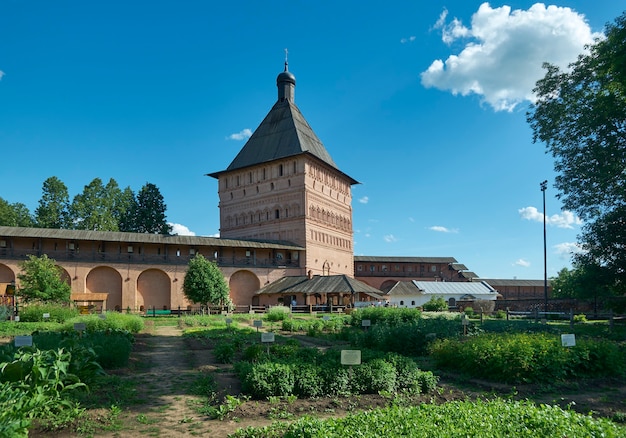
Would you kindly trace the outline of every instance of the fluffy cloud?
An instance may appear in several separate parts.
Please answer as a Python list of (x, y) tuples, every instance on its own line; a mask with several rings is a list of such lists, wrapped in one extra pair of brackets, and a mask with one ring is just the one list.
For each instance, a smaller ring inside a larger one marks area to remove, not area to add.
[(190, 230), (189, 229), (189, 228), (181, 224), (172, 223), (168, 223), (172, 228), (172, 233), (173, 235), (186, 236), (195, 236), (196, 234)]
[(433, 231), (445, 233), (458, 233), (458, 229), (450, 229), (446, 227), (442, 226), (432, 226), (427, 229), (429, 229)]
[(235, 140), (239, 141), (248, 139), (252, 134), (251, 130), (247, 128), (244, 129), (238, 133), (234, 133), (228, 136), (227, 139), (230, 140)]
[(407, 38), (401, 38), (400, 42), (403, 44), (409, 43), (415, 41), (416, 37), (417, 36), (411, 36)]
[[(562, 228), (567, 228), (572, 229), (574, 225), (581, 225), (582, 221), (579, 217), (575, 216), (571, 211), (565, 210), (560, 214), (556, 214), (546, 217), (546, 224)], [(534, 207), (530, 206), (518, 210), (521, 218), (537, 222), (543, 222), (543, 213), (541, 213)]]
[(366, 196), (363, 197), (359, 199), (359, 203), (366, 204), (369, 202), (369, 198)]
[(578, 243), (574, 242), (564, 242), (553, 246), (555, 253), (558, 254), (561, 259), (569, 259), (573, 254), (582, 253), (583, 250)]
[(1, 80), (5, 73), (4, 72), (0, 70), (0, 80)]
[(526, 260), (522, 259), (518, 259), (517, 261), (513, 263), (514, 266), (518, 266), (528, 268), (526, 267), (530, 267), (531, 263)]
[(462, 95), (477, 94), (496, 111), (512, 111), (522, 100), (534, 101), (532, 91), (537, 80), (546, 75), (541, 64), (548, 62), (565, 68), (583, 52), (585, 46), (602, 34), (593, 34), (583, 15), (567, 7), (547, 6), (539, 2), (526, 10), (511, 10), (510, 5), (492, 9), (488, 3), (483, 3), (471, 19), (469, 28), (456, 18), (447, 24), (447, 10), (442, 13), (434, 27), (441, 30), (443, 42), (449, 45), (462, 39), (465, 47), (457, 54), (452, 54), (444, 61), (437, 59), (421, 75), (422, 84), (426, 87), (433, 87)]

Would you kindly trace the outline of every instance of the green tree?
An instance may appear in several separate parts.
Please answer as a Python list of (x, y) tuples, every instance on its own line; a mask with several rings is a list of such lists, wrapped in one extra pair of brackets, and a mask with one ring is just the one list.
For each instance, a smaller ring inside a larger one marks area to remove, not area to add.
[(75, 196), (70, 207), (71, 217), (74, 228), (83, 230), (106, 231), (118, 231), (118, 224), (115, 211), (116, 203), (121, 195), (121, 191), (116, 181), (112, 177), (106, 187), (100, 178), (95, 178), (91, 183), (85, 186), (82, 193)]
[(171, 233), (172, 227), (167, 223), (166, 216), (166, 207), (164, 199), (156, 185), (147, 182), (141, 189), (137, 195), (136, 210), (134, 215), (135, 225), (134, 231), (141, 233), (145, 233), (162, 234), (167, 235)]
[(598, 40), (570, 66), (569, 71), (562, 71), (554, 65), (546, 64), (546, 76), (537, 83), (535, 90), (537, 100), (526, 115), (533, 132), (533, 141), (545, 142), (547, 150), (555, 160), (554, 167), (558, 175), (555, 180), (555, 186), (565, 208), (575, 212), (587, 222), (579, 239), (584, 252), (574, 257), (580, 263), (603, 268), (608, 270), (612, 277), (612, 290), (626, 293), (626, 189), (626, 34), (626, 12), (606, 27), (606, 38)]
[(38, 227), (45, 228), (54, 228), (58, 229), (71, 228), (69, 221), (69, 194), (66, 186), (58, 177), (54, 176), (44, 180), (42, 191), (42, 196), (39, 201), (39, 205), (35, 211), (35, 221)]
[(29, 255), (27, 260), (23, 261), (19, 265), (22, 272), (17, 276), (21, 283), (15, 293), (26, 301), (35, 301), (64, 303), (69, 302), (71, 293), (71, 288), (69, 284), (63, 281), (61, 275), (62, 269), (56, 265), (55, 260), (48, 258), (45, 254), (40, 257)]
[(188, 269), (183, 282), (183, 291), (185, 296), (192, 302), (205, 305), (218, 305), (220, 306), (231, 305), (231, 301), (229, 295), (229, 289), (223, 274), (215, 263), (205, 259), (202, 255), (198, 254), (189, 261)]
[(33, 219), (27, 207), (21, 203), (16, 203), (12, 204), (0, 197), (0, 226), (25, 227), (33, 227), (34, 223)]
[(115, 214), (118, 224), (119, 231), (128, 232), (135, 232), (136, 230), (134, 217), (137, 209), (137, 202), (134, 193), (130, 187), (128, 187), (122, 191), (116, 209)]

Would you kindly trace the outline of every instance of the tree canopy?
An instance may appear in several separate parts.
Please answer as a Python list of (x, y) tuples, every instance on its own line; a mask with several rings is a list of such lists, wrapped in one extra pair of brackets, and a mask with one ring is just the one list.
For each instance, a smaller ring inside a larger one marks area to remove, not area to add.
[(134, 216), (134, 231), (142, 233), (163, 234), (170, 234), (173, 228), (167, 223), (166, 216), (166, 207), (163, 196), (155, 185), (147, 182), (138, 193), (136, 199), (136, 208)]
[(535, 90), (537, 100), (528, 113), (527, 119), (533, 131), (533, 142), (545, 142), (548, 153), (552, 155), (557, 176), (554, 184), (565, 208), (575, 212), (586, 222), (579, 240), (584, 252), (574, 257), (581, 265), (601, 267), (612, 274), (612, 288), (622, 293), (626, 291), (626, 65), (626, 12), (606, 27), (606, 38), (598, 40), (564, 72), (554, 65), (545, 64), (546, 76), (537, 83)]
[(202, 255), (198, 254), (189, 261), (188, 269), (183, 282), (183, 291), (185, 296), (192, 302), (205, 305), (217, 305), (222, 306), (232, 304), (229, 295), (229, 289), (223, 274), (215, 263), (206, 259)]
[(71, 288), (69, 284), (62, 279), (62, 272), (61, 268), (57, 266), (54, 259), (49, 258), (45, 254), (40, 257), (29, 255), (27, 260), (20, 263), (21, 273), (17, 275), (21, 283), (15, 293), (26, 301), (56, 302), (61, 303), (69, 302), (71, 294)]
[(34, 221), (27, 207), (21, 203), (14, 203), (12, 204), (0, 197), (0, 225), (4, 226), (25, 227), (30, 227), (34, 226)]
[(44, 180), (42, 191), (42, 196), (39, 201), (39, 205), (35, 211), (35, 221), (38, 227), (43, 228), (55, 228), (57, 229), (70, 228), (69, 217), (69, 194), (66, 186), (58, 177), (54, 176)]

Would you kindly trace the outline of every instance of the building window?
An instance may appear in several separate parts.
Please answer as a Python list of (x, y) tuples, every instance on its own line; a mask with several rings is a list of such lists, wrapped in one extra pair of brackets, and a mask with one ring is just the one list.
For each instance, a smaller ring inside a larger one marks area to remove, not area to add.
[(375, 265), (370, 265), (370, 272), (375, 272)]
[(266, 170), (264, 167), (263, 172), (263, 180), (266, 180)]
[(411, 301), (411, 305), (414, 306), (415, 306), (415, 301), (413, 301), (415, 300)]
[(399, 272), (400, 271), (400, 267), (399, 265), (395, 265), (394, 268), (396, 272)]
[(278, 169), (279, 171), (279, 176), (283, 176), (283, 166), (284, 165), (280, 164)]
[(437, 267), (438, 266), (435, 265), (431, 266), (431, 272), (437, 272)]
[(240, 177), (238, 174), (236, 177), (236, 185), (239, 186), (240, 184)]
[(402, 299), (400, 302), (401, 307), (403, 304), (404, 306), (404, 302)]
[(363, 269), (363, 266), (362, 265), (358, 265), (357, 268), (357, 269), (360, 273)]
[(381, 267), (382, 272), (387, 272), (387, 267), (386, 265), (382, 265), (382, 269)]
[(280, 218), (280, 213), (279, 209), (276, 209), (275, 212), (275, 218), (278, 219)]

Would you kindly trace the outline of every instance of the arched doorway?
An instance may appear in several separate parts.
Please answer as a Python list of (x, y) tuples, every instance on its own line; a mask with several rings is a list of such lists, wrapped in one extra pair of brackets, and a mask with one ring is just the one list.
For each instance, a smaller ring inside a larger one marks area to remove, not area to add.
[(86, 291), (89, 293), (108, 293), (107, 302), (107, 310), (122, 310), (122, 277), (115, 269), (105, 266), (101, 266), (95, 268), (88, 273), (86, 280)]
[(140, 274), (137, 281), (137, 305), (139, 308), (150, 309), (154, 308), (166, 310), (171, 308), (171, 283), (167, 274), (160, 270), (156, 269), (149, 269)]
[(231, 275), (229, 285), (231, 299), (235, 305), (250, 305), (252, 301), (255, 292), (260, 289), (260, 280), (255, 274), (250, 271), (244, 270), (240, 270)]

